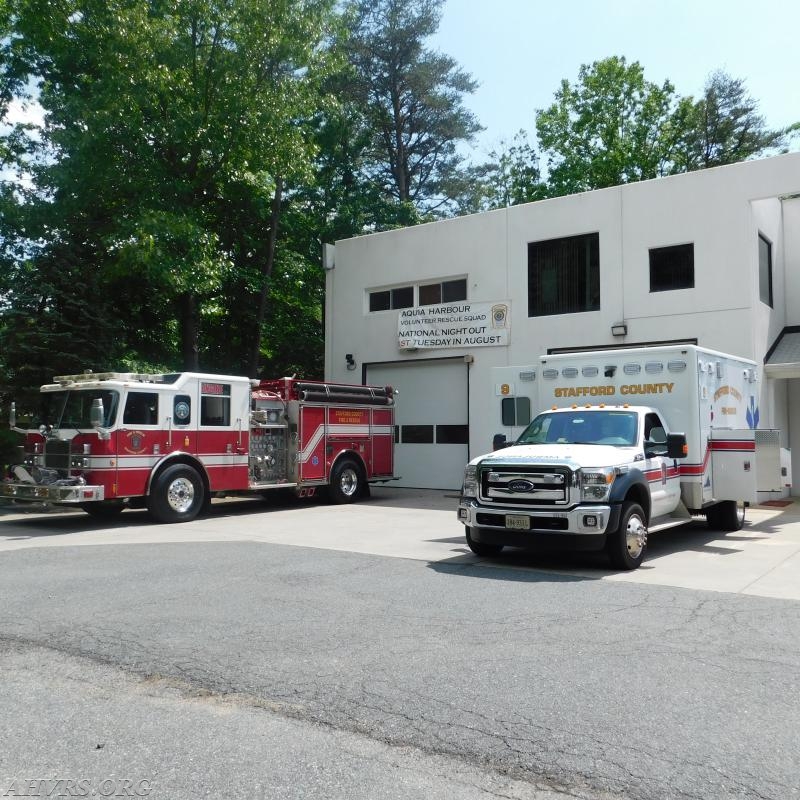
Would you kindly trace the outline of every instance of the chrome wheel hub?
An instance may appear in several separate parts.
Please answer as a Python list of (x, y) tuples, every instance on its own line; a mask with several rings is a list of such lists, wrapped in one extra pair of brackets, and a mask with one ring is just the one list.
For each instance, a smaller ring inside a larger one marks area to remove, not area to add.
[(195, 495), (194, 485), (189, 479), (182, 477), (172, 482), (169, 487), (167, 494), (167, 501), (171, 509), (178, 513), (186, 513), (191, 507), (193, 503)]
[(647, 540), (647, 529), (642, 519), (636, 515), (632, 515), (628, 521), (626, 529), (626, 544), (629, 556), (633, 559), (637, 559), (645, 548)]
[(339, 486), (341, 491), (345, 496), (350, 497), (354, 496), (358, 487), (358, 476), (354, 469), (347, 468), (343, 471), (340, 477)]

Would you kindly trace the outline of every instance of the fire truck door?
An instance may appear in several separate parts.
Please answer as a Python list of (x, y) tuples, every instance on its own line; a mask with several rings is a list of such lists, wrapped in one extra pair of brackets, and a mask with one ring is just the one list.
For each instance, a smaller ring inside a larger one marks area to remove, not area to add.
[(303, 404), (300, 409), (298, 434), (297, 461), (298, 478), (299, 482), (324, 480), (326, 476), (326, 448), (327, 444), (326, 429), (326, 410), (324, 406), (307, 405)]
[(199, 426), (195, 441), (195, 452), (206, 468), (212, 490), (234, 490), (248, 488), (247, 461), (248, 432), (242, 429), (244, 413), (241, 409), (243, 393), (249, 398), (249, 388), (226, 382), (203, 380), (200, 384), (200, 403)]
[(122, 426), (118, 433), (117, 488), (117, 496), (136, 496), (145, 494), (147, 482), (152, 466), (163, 443), (163, 432), (159, 424), (159, 396), (158, 392), (138, 391), (129, 391), (125, 399), (122, 420)]

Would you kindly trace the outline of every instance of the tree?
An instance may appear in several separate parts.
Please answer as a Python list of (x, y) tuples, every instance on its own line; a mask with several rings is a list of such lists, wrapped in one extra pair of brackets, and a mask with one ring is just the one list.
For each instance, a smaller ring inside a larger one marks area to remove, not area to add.
[(702, 99), (695, 101), (686, 97), (677, 112), (676, 130), (679, 134), (677, 138), (676, 171), (689, 171), (743, 161), (785, 144), (788, 130), (771, 130), (766, 127), (764, 118), (757, 113), (758, 104), (747, 92), (744, 81), (730, 76), (722, 71), (716, 71), (708, 78)]
[(530, 143), (526, 132), (520, 130), (510, 143), (503, 141), (497, 150), (492, 151), (487, 162), (471, 169), (470, 178), (464, 191), (457, 199), (461, 213), (472, 213), (511, 206), (543, 199), (549, 196), (547, 185), (543, 182), (539, 166), (538, 154)]
[(469, 75), (459, 69), (452, 58), (425, 48), (424, 43), (438, 28), (442, 0), (355, 0), (348, 7), (349, 36), (343, 44), (353, 68), (342, 87), (363, 111), (369, 138), (364, 167), (376, 186), (402, 204), (412, 204), (422, 213), (440, 210), (447, 205), (447, 184), (457, 173), (462, 160), (457, 148), (459, 143), (469, 141), (480, 128), (474, 116), (463, 107), (463, 96), (474, 91), (476, 85)]
[(552, 194), (561, 195), (657, 177), (668, 171), (670, 154), (664, 134), (669, 127), (674, 95), (673, 85), (667, 80), (661, 86), (645, 80), (643, 68), (638, 62), (628, 64), (625, 58), (615, 56), (580, 68), (577, 82), (573, 85), (564, 80), (555, 95), (555, 103), (536, 113), (536, 125), (541, 148), (547, 154), (548, 180)]
[(259, 358), (269, 278), (273, 267), (282, 186), (308, 172), (313, 149), (304, 124), (317, 105), (317, 78), (324, 63), (332, 0), (242, 0), (234, 4), (219, 0), (191, 0), (186, 3), (122, 0), (10, 0), (9, 27), (0, 42), (0, 96), (22, 96), (31, 82), (37, 83), (47, 122), (41, 133), (44, 155), (31, 170), (36, 193), (28, 199), (20, 226), (2, 233), (43, 245), (28, 264), (34, 270), (56, 250), (72, 252), (71, 262), (101, 275), (106, 291), (121, 297), (116, 320), (118, 327), (135, 331), (157, 316), (160, 360), (176, 361), (175, 347), (185, 368), (198, 368), (204, 348), (203, 328), (213, 316), (227, 312), (219, 297), (233, 272), (241, 276), (250, 296), (237, 298), (237, 315), (249, 317), (235, 362), (255, 372)]

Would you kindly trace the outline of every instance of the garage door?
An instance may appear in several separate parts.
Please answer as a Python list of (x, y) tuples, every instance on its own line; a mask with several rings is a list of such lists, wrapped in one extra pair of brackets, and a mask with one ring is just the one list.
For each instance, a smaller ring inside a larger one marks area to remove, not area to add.
[(396, 431), (395, 442), (395, 474), (402, 478), (392, 485), (415, 488), (458, 489), (462, 483), (464, 467), (468, 460), (468, 368), (462, 358), (398, 363), (368, 365), (366, 379), (369, 384), (393, 386), (397, 391), (395, 417)]

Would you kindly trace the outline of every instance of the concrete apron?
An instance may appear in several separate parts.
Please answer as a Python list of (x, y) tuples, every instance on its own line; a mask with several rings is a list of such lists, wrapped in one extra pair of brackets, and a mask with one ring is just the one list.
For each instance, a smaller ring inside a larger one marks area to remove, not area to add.
[(781, 507), (759, 506), (748, 510), (744, 530), (726, 534), (709, 530), (703, 519), (650, 536), (647, 559), (639, 570), (623, 573), (610, 572), (603, 557), (584, 555), (539, 556), (509, 549), (496, 559), (478, 559), (467, 549), (461, 525), (456, 519), (457, 494), (452, 492), (376, 487), (368, 500), (346, 507), (314, 502), (272, 506), (251, 498), (215, 501), (209, 514), (190, 523), (159, 525), (151, 522), (144, 511), (126, 511), (114, 522), (98, 521), (81, 512), (55, 512), (37, 508), (0, 507), (0, 552), (29, 548), (99, 545), (246, 541), (325, 549), (438, 563), (479, 565), (483, 568), (531, 570), (612, 581), (669, 586), (800, 600), (800, 503)]

